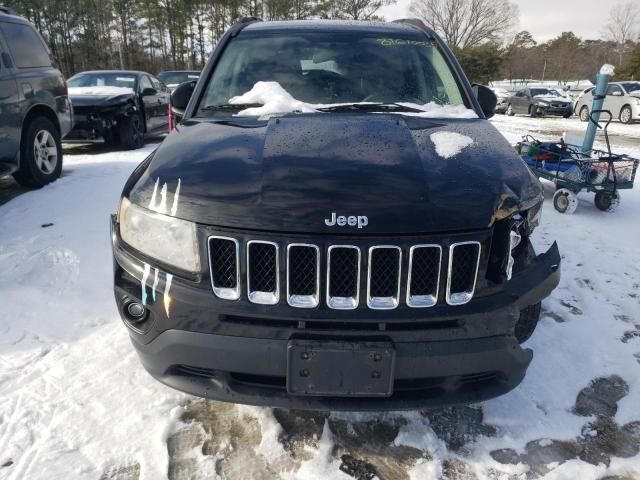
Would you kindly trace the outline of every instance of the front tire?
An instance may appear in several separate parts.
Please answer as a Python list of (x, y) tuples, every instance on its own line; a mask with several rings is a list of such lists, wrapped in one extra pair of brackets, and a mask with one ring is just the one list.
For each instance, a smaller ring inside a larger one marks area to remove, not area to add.
[(119, 133), (120, 141), (123, 147), (129, 150), (141, 148), (144, 144), (144, 127), (141, 116), (137, 113), (134, 113), (120, 122), (120, 128)]
[(538, 116), (536, 107), (534, 105), (530, 105), (529, 108), (529, 114), (531, 118), (535, 118)]
[(508, 116), (514, 116), (514, 114), (513, 109), (511, 104), (508, 104), (507, 108), (506, 113)]
[(610, 212), (615, 211), (618, 207), (620, 203), (620, 196), (619, 192), (612, 193), (601, 191), (597, 191), (595, 195), (594, 202), (596, 207), (600, 210), (606, 212)]
[(60, 133), (52, 121), (45, 117), (37, 117), (26, 126), (26, 131), (24, 135), (24, 141), (21, 145), (20, 169), (13, 176), (17, 182), (24, 186), (32, 188), (39, 188), (56, 180), (60, 176), (62, 169), (62, 151)]
[(576, 211), (578, 203), (577, 196), (573, 191), (563, 188), (557, 190), (554, 194), (553, 199), (553, 203), (554, 207), (559, 213), (566, 214), (572, 214)]
[(580, 110), (579, 117), (582, 122), (588, 122), (589, 120), (589, 110), (587, 106), (583, 106)]
[(619, 117), (620, 122), (624, 124), (628, 124), (632, 123), (633, 117), (631, 107), (627, 105), (622, 108), (620, 112)]

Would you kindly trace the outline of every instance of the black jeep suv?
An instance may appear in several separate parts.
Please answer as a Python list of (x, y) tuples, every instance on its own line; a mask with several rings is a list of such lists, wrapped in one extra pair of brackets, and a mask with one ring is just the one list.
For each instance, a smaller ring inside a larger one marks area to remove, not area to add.
[(529, 239), (539, 220), (543, 197), (541, 186), (500, 133), (486, 119), (495, 109), (496, 97), (484, 86), (471, 87), (451, 51), (434, 32), (415, 22), (373, 23), (318, 21), (261, 23), (253, 20), (229, 29), (218, 45), (196, 85), (184, 83), (172, 93), (172, 103), (184, 118), (158, 149), (136, 169), (124, 187), (119, 213), (111, 218), (116, 303), (145, 368), (160, 381), (175, 388), (212, 399), (293, 408), (358, 410), (410, 409), (486, 399), (509, 391), (523, 379), (533, 353), (520, 345), (533, 333), (540, 311), (540, 302), (558, 285), (560, 258), (556, 244), (540, 256), (535, 254)]
[(60, 140), (71, 128), (73, 120), (71, 107), (67, 95), (67, 88), (61, 72), (54, 66), (47, 47), (40, 35), (30, 23), (7, 8), (0, 6), (0, 176), (11, 174), (21, 184), (30, 187), (41, 187), (59, 177), (62, 169), (62, 150)]

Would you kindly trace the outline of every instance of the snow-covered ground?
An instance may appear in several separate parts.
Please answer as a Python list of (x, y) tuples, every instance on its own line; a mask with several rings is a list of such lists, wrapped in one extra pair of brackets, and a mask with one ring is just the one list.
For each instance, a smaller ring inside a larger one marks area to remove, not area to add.
[[(188, 479), (207, 478), (294, 479), (363, 478), (404, 479), (568, 479), (640, 479), (640, 195), (640, 187), (623, 193), (621, 207), (612, 215), (595, 210), (591, 194), (580, 195), (580, 206), (574, 216), (561, 216), (550, 206), (551, 184), (547, 184), (543, 220), (534, 237), (537, 248), (544, 249), (557, 239), (563, 256), (562, 282), (543, 306), (543, 319), (528, 344), (536, 353), (524, 382), (513, 392), (480, 405), (427, 412), (375, 414), (330, 414), (291, 412), (199, 400), (174, 391), (154, 381), (140, 366), (116, 311), (112, 294), (108, 215), (116, 209), (122, 185), (135, 166), (156, 146), (151, 144), (133, 154), (92, 147), (67, 149), (63, 178), (42, 190), (22, 193), (0, 207), (0, 479)], [(585, 127), (578, 120), (497, 117), (492, 121), (512, 143), (528, 132), (553, 139), (565, 132), (578, 135)], [(640, 157), (640, 126), (612, 125), (612, 142)]]

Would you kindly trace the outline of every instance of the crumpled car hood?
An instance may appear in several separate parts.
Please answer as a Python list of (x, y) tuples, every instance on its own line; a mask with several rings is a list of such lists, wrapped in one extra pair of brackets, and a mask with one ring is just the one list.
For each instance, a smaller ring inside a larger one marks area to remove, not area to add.
[[(288, 232), (346, 234), (411, 234), (459, 231), (488, 228), (496, 220), (542, 201), (541, 185), (501, 134), (486, 120), (432, 120), (388, 114), (292, 114), (263, 121), (252, 118), (222, 121), (190, 120), (169, 135), (155, 153), (143, 174), (124, 192), (134, 203), (198, 223), (235, 228)], [(471, 138), (472, 143), (446, 159), (438, 153), (431, 135), (436, 132), (449, 132)], [(337, 216), (367, 216), (367, 227), (327, 225), (324, 219), (330, 219), (334, 211)], [(173, 213), (161, 206), (172, 205)]]
[(114, 87), (70, 87), (68, 95), (73, 105), (78, 106), (107, 106), (120, 104), (126, 102), (134, 97), (134, 91), (128, 88)]

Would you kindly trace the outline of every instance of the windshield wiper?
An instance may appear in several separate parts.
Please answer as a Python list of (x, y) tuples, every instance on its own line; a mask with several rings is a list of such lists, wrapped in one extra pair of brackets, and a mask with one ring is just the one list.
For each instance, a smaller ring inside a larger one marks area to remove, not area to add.
[(264, 104), (256, 103), (241, 103), (237, 104), (227, 104), (213, 105), (207, 106), (202, 108), (202, 110), (207, 111), (214, 111), (237, 110), (241, 110), (249, 108), (262, 107)]
[(350, 112), (354, 111), (367, 112), (380, 112), (384, 111), (399, 112), (417, 112), (415, 113), (423, 112), (423, 110), (416, 108), (398, 104), (398, 103), (381, 103), (356, 103), (346, 104), (324, 107), (317, 108), (318, 111), (329, 112)]

